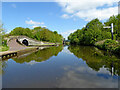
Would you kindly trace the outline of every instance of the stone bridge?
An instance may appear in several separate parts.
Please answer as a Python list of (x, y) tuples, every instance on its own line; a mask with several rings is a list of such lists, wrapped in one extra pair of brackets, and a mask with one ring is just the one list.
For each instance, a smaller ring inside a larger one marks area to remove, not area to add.
[[(7, 59), (5, 58), (9, 59), (8, 58), (18, 55), (17, 56), (21, 54), (22, 53), (24, 53), (36, 50), (41, 49), (48, 48), (50, 46), (55, 46), (60, 44), (46, 42), (38, 41), (25, 36), (9, 36), (9, 38), (5, 38), (3, 39), (7, 40), (7, 45), (9, 46), (9, 50), (4, 52), (0, 52), (0, 60), (3, 59)], [(31, 47), (26, 47), (28, 46), (33, 46)]]
[(27, 45), (25, 46), (37, 45), (41, 45), (45, 44), (41, 41), (38, 41), (27, 37), (25, 36), (20, 36), (16, 38), (18, 39), (17, 40), (22, 44)]
[(11, 39), (15, 38), (14, 39), (16, 38), (17, 42), (23, 45), (28, 46), (36, 46), (50, 44), (54, 44), (56, 43), (51, 43), (39, 41), (34, 39), (32, 39), (26, 36), (10, 36), (10, 40), (9, 38), (8, 43)]

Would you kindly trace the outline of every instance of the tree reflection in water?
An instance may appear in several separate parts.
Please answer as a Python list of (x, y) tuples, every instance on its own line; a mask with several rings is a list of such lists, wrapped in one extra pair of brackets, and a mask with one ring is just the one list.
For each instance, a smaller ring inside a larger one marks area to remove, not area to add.
[(0, 76), (2, 73), (2, 61), (0, 61)]
[(0, 75), (4, 74), (5, 73), (5, 69), (7, 66), (7, 65), (6, 61), (0, 61)]
[(39, 62), (41, 62), (47, 60), (51, 57), (53, 56), (57, 56), (59, 52), (61, 52), (63, 47), (61, 45), (57, 47), (56, 46), (43, 49), (44, 50), (40, 50), (36, 52), (30, 54), (26, 56), (18, 57), (12, 59), (17, 63), (23, 63), (27, 62), (28, 63), (32, 61)]
[(106, 69), (111, 72), (111, 75), (119, 75), (120, 77), (120, 71), (119, 73), (120, 67), (120, 63), (119, 65), (120, 61), (120, 58), (114, 55), (108, 53), (104, 51), (100, 50), (95, 47), (89, 46), (69, 46), (68, 48), (70, 51), (72, 53), (79, 58), (82, 58), (85, 62), (86, 60), (86, 64), (91, 68), (96, 71), (99, 71), (101, 67), (102, 68), (104, 65), (104, 68), (108, 68)]
[[(28, 56), (25, 55), (21, 57), (15, 57), (11, 59), (13, 60), (17, 63), (21, 63), (20, 64), (27, 62), (25, 63), (29, 63), (34, 62), (32, 63), (41, 62), (47, 60), (51, 57), (53, 56), (57, 56), (59, 52), (61, 52), (63, 48), (63, 46), (61, 45), (57, 47), (55, 46), (43, 49), (36, 52), (34, 52), (30, 54), (26, 55)], [(7, 63), (5, 63), (9, 60), (4, 60), (6, 61), (1, 61), (0, 64), (1, 68), (2, 67), (1, 71), (2, 69), (2, 72), (0, 72), (0, 75), (5, 73), (5, 69), (7, 65)]]

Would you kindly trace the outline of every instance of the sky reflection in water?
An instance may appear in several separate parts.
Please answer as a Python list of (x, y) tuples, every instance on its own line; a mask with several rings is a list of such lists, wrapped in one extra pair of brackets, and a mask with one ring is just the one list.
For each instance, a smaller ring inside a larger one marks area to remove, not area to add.
[[(61, 45), (60, 47), (54, 47), (38, 51), (33, 53), (28, 56), (23, 57), (13, 58), (3, 62), (4, 63), (6, 63), (4, 67), (3, 68), (3, 88), (55, 88), (53, 87), (62, 88), (117, 88), (118, 86), (118, 73), (116, 74), (115, 72), (113, 76), (111, 74), (111, 68), (109, 67), (109, 63), (107, 63), (105, 62), (106, 58), (106, 56), (101, 57), (101, 59), (97, 57), (101, 56), (99, 54), (99, 52), (97, 56), (92, 54), (92, 50), (95, 50), (91, 47), (81, 47), (75, 46), (77, 47), (65, 46), (64, 49)], [(89, 50), (91, 54), (88, 54), (87, 49)], [(85, 57), (84, 55), (89, 55), (89, 57)], [(116, 58), (115, 60), (119, 59), (115, 57), (112, 58)], [(85, 48), (83, 50), (83, 52), (81, 48)], [(97, 65), (93, 65), (94, 62)], [(117, 71), (117, 67), (115, 71), (116, 73)], [(98, 63), (102, 64), (100, 65), (100, 67)], [(117, 65), (116, 62), (115, 65)], [(97, 61), (94, 60), (96, 59)], [(98, 64), (98, 68), (97, 66)]]

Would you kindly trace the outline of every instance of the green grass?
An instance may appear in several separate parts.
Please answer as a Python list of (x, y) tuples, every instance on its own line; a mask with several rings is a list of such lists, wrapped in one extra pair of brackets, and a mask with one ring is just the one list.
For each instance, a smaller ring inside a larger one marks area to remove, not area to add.
[(120, 55), (120, 43), (114, 40), (107, 39), (107, 40), (102, 41), (104, 42), (100, 41), (95, 44), (96, 48), (97, 46), (100, 50), (101, 49), (117, 54)]
[(0, 46), (0, 52), (6, 51), (10, 49), (9, 48), (8, 46)]

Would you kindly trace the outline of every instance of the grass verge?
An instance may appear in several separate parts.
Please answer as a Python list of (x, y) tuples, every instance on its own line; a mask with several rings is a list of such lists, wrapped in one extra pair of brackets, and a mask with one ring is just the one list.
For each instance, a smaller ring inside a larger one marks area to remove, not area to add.
[(0, 46), (0, 52), (6, 51), (10, 49), (9, 48), (8, 46)]
[(108, 39), (106, 40), (102, 41), (104, 42), (100, 41), (95, 43), (95, 46), (99, 48), (100, 49), (105, 50), (109, 52), (114, 53), (118, 55), (120, 55), (120, 43), (114, 40)]

